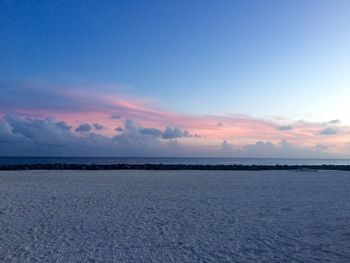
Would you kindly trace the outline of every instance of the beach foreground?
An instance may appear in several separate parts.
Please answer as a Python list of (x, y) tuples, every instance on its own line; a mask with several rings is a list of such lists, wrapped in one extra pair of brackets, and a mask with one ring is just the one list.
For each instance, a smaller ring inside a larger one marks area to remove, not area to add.
[(350, 262), (350, 173), (337, 171), (142, 171), (52, 171), (0, 171), (0, 262), (186, 262), (295, 262)]

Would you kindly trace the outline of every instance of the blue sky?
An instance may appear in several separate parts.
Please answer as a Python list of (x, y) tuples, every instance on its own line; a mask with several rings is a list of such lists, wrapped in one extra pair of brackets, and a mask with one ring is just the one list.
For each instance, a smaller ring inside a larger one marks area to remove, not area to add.
[[(321, 124), (337, 119), (344, 125), (350, 125), (348, 101), (350, 94), (350, 1), (196, 1), (2, 1), (0, 14), (0, 79), (2, 83), (3, 99), (11, 97), (12, 108), (1, 107), (2, 115), (15, 112), (15, 106), (32, 116), (36, 105), (43, 104), (43, 98), (54, 96), (59, 91), (79, 90), (79, 94), (85, 93), (116, 94), (132, 100), (152, 101), (150, 107), (184, 115), (217, 116), (246, 115), (254, 118), (275, 119), (293, 123), (301, 120)], [(40, 93), (28, 91), (28, 84), (40, 87)], [(33, 106), (22, 109), (24, 104)]]

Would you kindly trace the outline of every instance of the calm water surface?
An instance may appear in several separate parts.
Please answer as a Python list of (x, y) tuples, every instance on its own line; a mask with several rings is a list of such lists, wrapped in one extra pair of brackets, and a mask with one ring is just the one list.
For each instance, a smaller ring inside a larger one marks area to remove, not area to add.
[(186, 158), (142, 157), (0, 157), (0, 164), (31, 164), (60, 163), (93, 164), (118, 164), (122, 163), (131, 164), (160, 164), (158, 163), (167, 164), (190, 164), (213, 165), (222, 164), (229, 165), (233, 164), (250, 165), (321, 165), (325, 164), (330, 165), (350, 165), (350, 159), (295, 159), (273, 158)]

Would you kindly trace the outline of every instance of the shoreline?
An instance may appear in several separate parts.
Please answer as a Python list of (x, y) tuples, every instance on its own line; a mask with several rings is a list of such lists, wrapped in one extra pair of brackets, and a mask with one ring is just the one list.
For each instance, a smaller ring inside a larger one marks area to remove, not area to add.
[(0, 165), (0, 171), (27, 170), (207, 170), (211, 171), (215, 170), (228, 171), (253, 171), (276, 170), (307, 170), (305, 171), (314, 170), (325, 170), (346, 171), (350, 171), (350, 165), (241, 165), (237, 164), (229, 165), (201, 165), (179, 164), (78, 164), (56, 163), (49, 163), (47, 164), (7, 164)]

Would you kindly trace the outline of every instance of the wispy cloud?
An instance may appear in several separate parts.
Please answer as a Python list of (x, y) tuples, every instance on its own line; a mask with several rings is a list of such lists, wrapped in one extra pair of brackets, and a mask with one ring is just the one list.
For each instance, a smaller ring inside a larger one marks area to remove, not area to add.
[(342, 122), (338, 119), (336, 119), (329, 121), (328, 124), (339, 124)]
[(293, 129), (294, 128), (290, 125), (283, 125), (277, 128), (279, 129), (277, 130), (282, 131), (289, 131)]
[(322, 135), (333, 135), (338, 133), (338, 130), (334, 128), (327, 128), (320, 131), (321, 136)]

